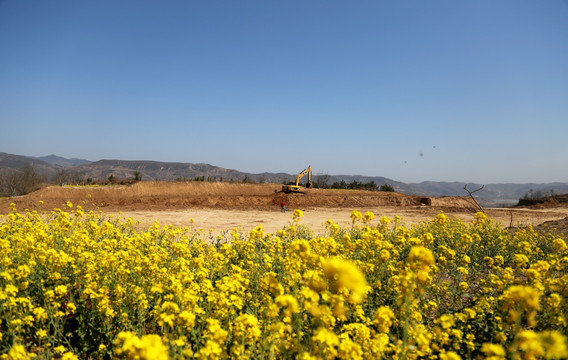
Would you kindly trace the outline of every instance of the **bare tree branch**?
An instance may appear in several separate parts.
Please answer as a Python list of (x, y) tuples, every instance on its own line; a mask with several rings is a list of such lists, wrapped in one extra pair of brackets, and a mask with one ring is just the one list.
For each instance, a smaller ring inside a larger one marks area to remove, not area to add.
[(483, 208), (477, 201), (473, 196), (473, 192), (474, 193), (483, 189), (484, 187), (484, 185), (480, 186), (482, 187), (473, 191), (468, 190), (467, 188), (467, 184), (465, 184), (464, 189), (465, 190), (469, 193), (469, 195), (471, 198), (475, 203), (480, 210), (481, 212), (485, 213), (485, 211)]

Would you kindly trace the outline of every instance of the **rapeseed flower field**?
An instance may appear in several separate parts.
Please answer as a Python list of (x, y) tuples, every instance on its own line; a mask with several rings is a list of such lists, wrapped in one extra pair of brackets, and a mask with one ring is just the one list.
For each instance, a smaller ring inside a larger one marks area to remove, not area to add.
[(567, 357), (568, 271), (568, 247), (564, 239), (554, 234), (539, 235), (530, 227), (507, 230), (479, 212), (470, 224), (441, 213), (429, 221), (407, 228), (400, 217), (375, 219), (374, 213), (351, 212), (352, 226), (340, 227), (329, 219), (319, 234), (301, 224), (302, 212), (296, 209), (288, 226), (274, 234), (265, 233), (261, 225), (249, 231), (236, 229), (225, 237), (206, 242), (201, 231), (155, 224), (140, 231), (133, 220), (105, 216), (68, 203), (66, 207), (44, 214), (14, 208), (0, 220), (0, 359), (416, 359), (558, 359)]

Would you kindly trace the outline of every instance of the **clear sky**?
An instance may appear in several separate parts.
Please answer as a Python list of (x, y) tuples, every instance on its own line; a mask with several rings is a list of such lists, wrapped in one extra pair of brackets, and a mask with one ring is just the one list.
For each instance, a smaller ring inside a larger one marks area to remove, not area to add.
[(102, 159), (145, 160), (203, 163), (252, 173), (271, 172), (297, 173), (311, 164), (315, 173), (381, 176), (404, 182), (451, 181), (486, 183), (568, 182), (568, 2), (564, 0), (478, 0), (474, 1), (436, 0), (374, 0), (370, 1), (298, 0), (162, 1), (0, 0), (0, 151), (29, 156), (57, 155), (94, 161)]

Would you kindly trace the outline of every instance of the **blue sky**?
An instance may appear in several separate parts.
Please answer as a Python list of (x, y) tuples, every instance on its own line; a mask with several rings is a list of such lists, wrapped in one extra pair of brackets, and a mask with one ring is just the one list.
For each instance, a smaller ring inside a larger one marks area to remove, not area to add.
[(105, 159), (148, 160), (203, 163), (254, 173), (269, 172), (297, 173), (311, 164), (315, 173), (383, 176), (403, 182), (456, 181), (484, 183), (568, 182), (568, 2), (563, 0), (383, 1), (155, 1), (0, 0), (0, 151), (29, 156), (55, 155), (96, 160)]

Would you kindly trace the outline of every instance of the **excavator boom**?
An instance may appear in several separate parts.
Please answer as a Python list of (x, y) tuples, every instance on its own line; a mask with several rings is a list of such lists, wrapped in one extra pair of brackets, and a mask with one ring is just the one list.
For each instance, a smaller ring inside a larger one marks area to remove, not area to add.
[(307, 174), (308, 176), (308, 181), (307, 186), (308, 188), (311, 187), (312, 183), (312, 173), (311, 164), (309, 167), (298, 174), (296, 178), (296, 182), (295, 185), (298, 186), (301, 179)]

